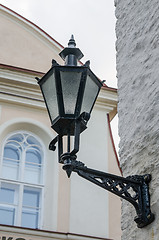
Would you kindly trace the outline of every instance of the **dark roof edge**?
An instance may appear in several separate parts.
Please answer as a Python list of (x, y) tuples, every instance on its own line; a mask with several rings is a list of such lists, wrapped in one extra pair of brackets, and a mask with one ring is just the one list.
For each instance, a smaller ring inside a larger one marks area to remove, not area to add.
[(107, 85), (103, 85), (102, 88), (102, 89), (106, 89), (112, 91), (117, 92), (117, 89), (112, 87), (108, 87)]
[(45, 74), (45, 73), (33, 70), (23, 68), (15, 66), (4, 64), (0, 63), (0, 68), (3, 69), (11, 70), (25, 73), (34, 74), (41, 75), (41, 76)]

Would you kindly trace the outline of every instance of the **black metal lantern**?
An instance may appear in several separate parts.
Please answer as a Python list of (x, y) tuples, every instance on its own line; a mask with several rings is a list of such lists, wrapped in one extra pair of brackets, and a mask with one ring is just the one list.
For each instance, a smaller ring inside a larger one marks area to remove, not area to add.
[(99, 80), (89, 68), (89, 61), (80, 66), (76, 65), (83, 56), (82, 52), (76, 46), (73, 35), (70, 40), (67, 48), (64, 48), (60, 55), (65, 61), (65, 66), (60, 66), (54, 59), (52, 62), (52, 67), (42, 78), (38, 80), (51, 121), (52, 127), (58, 134), (51, 142), (49, 146), (49, 149), (54, 151), (56, 149), (55, 145), (58, 141), (58, 148), (59, 162), (63, 164), (63, 169), (65, 170), (69, 178), (72, 172), (76, 172), (80, 176), (101, 187), (130, 202), (135, 208), (137, 215), (134, 219), (140, 229), (154, 221), (154, 214), (151, 212), (150, 205), (149, 182), (151, 181), (151, 174), (129, 176), (126, 178), (88, 168), (83, 163), (76, 160), (76, 154), (79, 150), (80, 134), (86, 129), (89, 118), (102, 84)]
[[(89, 60), (85, 65), (77, 66), (78, 61), (83, 57), (83, 55), (79, 48), (75, 48), (76, 44), (73, 35), (72, 35), (67, 48), (64, 48), (62, 52), (59, 54), (65, 61), (65, 66), (58, 65), (54, 59), (52, 62), (52, 67), (38, 82), (40, 86), (47, 108), (50, 118), (53, 129), (58, 133), (58, 137), (53, 140), (50, 145), (50, 149), (54, 150), (56, 141), (60, 142), (59, 143), (59, 162), (64, 162), (65, 158), (75, 157), (75, 155), (78, 151), (79, 147), (79, 137), (80, 133), (86, 129), (86, 125), (89, 119), (92, 110), (101, 87), (103, 85), (102, 83), (89, 68)], [(68, 135), (67, 148), (67, 153), (63, 154), (63, 146), (62, 137)], [(70, 135), (75, 137), (73, 150), (70, 153)]]

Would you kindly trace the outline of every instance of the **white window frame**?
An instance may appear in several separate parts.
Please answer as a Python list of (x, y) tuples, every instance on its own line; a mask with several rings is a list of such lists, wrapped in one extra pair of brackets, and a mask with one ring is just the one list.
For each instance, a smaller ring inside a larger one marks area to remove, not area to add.
[[(39, 208), (38, 221), (38, 228), (40, 229), (42, 228), (43, 216), (43, 210), (44, 182), (44, 173), (45, 151), (45, 147), (41, 139), (33, 133), (28, 131), (22, 131), (24, 130), (20, 131), (16, 131), (9, 134), (4, 140), (2, 146), (2, 154), (0, 157), (0, 170), (1, 168), (0, 175), (0, 187), (1, 185), (2, 184), (8, 186), (8, 188), (14, 188), (16, 194), (15, 199), (17, 199), (17, 204), (15, 214), (14, 226), (21, 226), (22, 208), (24, 187), (26, 189), (34, 190), (40, 192)], [(4, 152), (4, 148), (6, 143), (9, 138), (15, 135), (16, 134), (26, 134), (32, 136), (40, 143), (43, 156), (42, 155), (41, 172), (41, 179), (40, 183), (34, 183), (26, 182), (24, 178), (25, 160), (26, 149), (25, 148), (22, 152), (22, 162), (20, 162), (19, 169), (19, 179), (17, 180), (7, 179), (2, 177), (3, 156)]]

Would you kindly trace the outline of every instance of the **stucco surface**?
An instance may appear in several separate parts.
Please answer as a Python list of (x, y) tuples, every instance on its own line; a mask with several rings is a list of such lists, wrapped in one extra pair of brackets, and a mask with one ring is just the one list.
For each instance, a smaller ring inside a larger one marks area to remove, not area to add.
[(54, 41), (50, 38), (43, 32), (33, 25), (26, 21), (20, 21), (15, 14), (9, 15), (2, 9), (0, 9), (0, 35), (4, 37), (0, 37), (0, 63), (23, 68), (42, 72), (46, 72), (51, 66), (51, 60), (56, 59), (60, 63), (64, 63), (61, 59), (57, 54), (63, 48), (55, 46)]
[(159, 113), (158, 109), (159, 105), (159, 5), (157, 0), (148, 1), (136, 0), (121, 0), (119, 1), (115, 0), (117, 21), (116, 28), (117, 42), (116, 41), (117, 56), (118, 95), (119, 97), (118, 111), (119, 117), (120, 153), (120, 160), (124, 176), (139, 174), (152, 173), (152, 180), (150, 186), (152, 213), (153, 211), (156, 216), (155, 222), (143, 229), (138, 229), (133, 219), (135, 216), (135, 210), (125, 201), (123, 201), (122, 214), (122, 225), (123, 235), (122, 240), (136, 240), (149, 239), (158, 240), (159, 238), (159, 210), (159, 163), (158, 159), (159, 151), (159, 129), (158, 125), (159, 119)]

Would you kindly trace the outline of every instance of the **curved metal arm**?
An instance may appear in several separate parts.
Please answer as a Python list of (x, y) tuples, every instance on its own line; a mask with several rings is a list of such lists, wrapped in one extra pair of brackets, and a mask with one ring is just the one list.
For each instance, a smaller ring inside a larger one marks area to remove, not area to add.
[(151, 175), (148, 174), (143, 176), (139, 175), (130, 176), (126, 178), (107, 173), (88, 168), (81, 162), (74, 160), (67, 160), (62, 168), (67, 172), (69, 178), (70, 176), (72, 171), (77, 173), (78, 175), (99, 186), (126, 200), (130, 202), (135, 208), (137, 215), (134, 220), (137, 224), (138, 227), (141, 228), (153, 222), (154, 218), (154, 214), (152, 212), (151, 214), (150, 206), (149, 183), (151, 180)]

